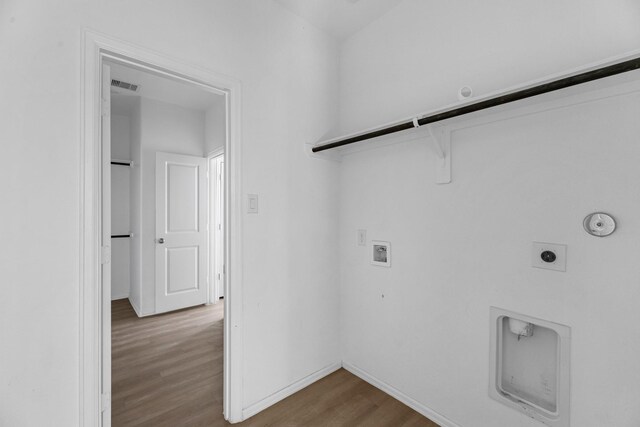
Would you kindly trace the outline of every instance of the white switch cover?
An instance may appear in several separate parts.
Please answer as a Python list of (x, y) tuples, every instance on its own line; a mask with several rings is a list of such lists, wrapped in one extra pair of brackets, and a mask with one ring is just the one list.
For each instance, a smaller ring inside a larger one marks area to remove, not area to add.
[[(565, 272), (566, 270), (566, 255), (567, 247), (566, 245), (540, 242), (533, 242), (532, 247), (532, 267)], [(544, 261), (542, 254), (547, 251), (552, 252), (555, 258), (552, 262)]]
[(357, 237), (358, 245), (361, 246), (366, 246), (366, 230), (359, 229), (357, 233)]
[(247, 205), (247, 212), (250, 213), (258, 213), (258, 195), (256, 194), (248, 194)]

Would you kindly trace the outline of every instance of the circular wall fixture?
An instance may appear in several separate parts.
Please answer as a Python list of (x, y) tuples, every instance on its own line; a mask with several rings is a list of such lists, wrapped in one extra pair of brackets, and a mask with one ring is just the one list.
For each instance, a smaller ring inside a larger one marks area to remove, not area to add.
[(458, 94), (458, 99), (462, 101), (463, 100), (470, 98), (473, 94), (473, 93), (472, 89), (468, 86), (464, 86), (459, 89)]
[(593, 213), (586, 216), (583, 222), (584, 229), (591, 235), (599, 237), (603, 237), (608, 236), (614, 232), (616, 228), (616, 223), (613, 217), (605, 213), (601, 212), (596, 212), (598, 213)]

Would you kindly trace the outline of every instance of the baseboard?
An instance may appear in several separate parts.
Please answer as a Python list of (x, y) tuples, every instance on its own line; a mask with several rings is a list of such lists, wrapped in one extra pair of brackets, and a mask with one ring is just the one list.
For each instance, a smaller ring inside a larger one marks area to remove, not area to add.
[(128, 299), (129, 297), (129, 293), (125, 293), (127, 294), (117, 295), (112, 295), (111, 300), (114, 301), (122, 299)]
[(438, 424), (442, 427), (462, 427), (459, 425), (444, 416), (420, 403), (398, 390), (386, 383), (378, 379), (359, 368), (349, 363), (343, 362), (341, 367), (386, 393)]
[(311, 374), (282, 389), (246, 408), (242, 412), (242, 419), (243, 421), (247, 419), (280, 401), (306, 387), (326, 376), (338, 370), (342, 367), (342, 363), (337, 362)]
[(129, 301), (132, 307), (136, 313), (137, 316), (140, 317), (144, 317), (141, 313), (141, 311), (139, 307), (135, 304), (131, 298), (129, 298)]

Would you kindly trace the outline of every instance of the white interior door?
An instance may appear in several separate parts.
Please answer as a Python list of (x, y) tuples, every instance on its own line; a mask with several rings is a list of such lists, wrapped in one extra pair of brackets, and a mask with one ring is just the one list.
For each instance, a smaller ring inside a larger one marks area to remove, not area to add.
[(102, 198), (102, 224), (101, 235), (102, 257), (101, 272), (102, 286), (101, 293), (102, 347), (101, 351), (102, 367), (101, 389), (102, 395), (102, 427), (111, 427), (111, 409), (110, 405), (111, 387), (111, 261), (111, 149), (110, 83), (110, 66), (102, 65), (101, 108), (101, 145), (102, 149), (101, 156), (102, 169), (101, 174)]
[(216, 169), (218, 175), (216, 197), (217, 198), (215, 224), (216, 229), (215, 242), (215, 255), (216, 273), (214, 278), (214, 282), (216, 289), (216, 294), (218, 299), (224, 297), (224, 278), (225, 272), (224, 249), (224, 232), (225, 234), (224, 222), (224, 155), (216, 157)]
[(212, 285), (210, 291), (211, 299), (210, 303), (218, 303), (220, 298), (224, 297), (224, 188), (224, 155), (223, 154), (209, 158), (210, 190), (210, 228), (209, 232), (210, 262), (209, 282)]
[(207, 261), (208, 257), (207, 226), (207, 159), (199, 157), (157, 152), (156, 157), (156, 313), (164, 312), (207, 303)]

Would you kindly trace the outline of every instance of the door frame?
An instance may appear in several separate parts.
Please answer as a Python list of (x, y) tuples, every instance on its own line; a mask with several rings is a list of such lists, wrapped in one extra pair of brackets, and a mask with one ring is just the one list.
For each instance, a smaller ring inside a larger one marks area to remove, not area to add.
[(104, 59), (127, 64), (200, 86), (208, 90), (226, 94), (227, 126), (225, 148), (225, 230), (224, 250), (227, 267), (224, 286), (225, 292), (223, 413), (226, 420), (233, 422), (242, 421), (242, 249), (241, 122), (241, 86), (238, 80), (163, 54), (89, 30), (83, 30), (82, 41), (80, 104), (81, 123), (80, 136), (79, 265), (79, 424), (86, 427), (100, 426), (103, 401), (101, 380), (102, 374), (102, 327), (112, 327), (103, 323), (101, 296), (106, 287), (110, 289), (110, 283), (103, 284), (100, 277), (103, 242), (101, 238), (102, 204), (101, 168), (103, 163), (101, 136), (101, 68)]

